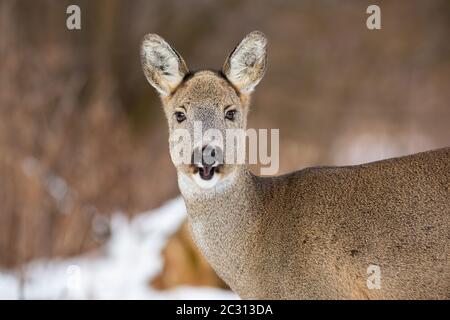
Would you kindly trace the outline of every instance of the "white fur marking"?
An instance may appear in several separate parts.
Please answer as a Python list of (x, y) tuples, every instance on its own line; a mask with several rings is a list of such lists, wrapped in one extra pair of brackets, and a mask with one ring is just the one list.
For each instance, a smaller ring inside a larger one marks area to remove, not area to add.
[(213, 187), (219, 182), (220, 178), (218, 174), (214, 173), (212, 178), (210, 180), (206, 180), (202, 179), (198, 173), (196, 174), (194, 174), (193, 177), (194, 180), (197, 184), (199, 186), (203, 189), (209, 189)]
[[(183, 173), (179, 172), (178, 175), (178, 182), (180, 191), (184, 197), (197, 197), (201, 196), (208, 197), (212, 197), (222, 193), (234, 184), (235, 179), (236, 175), (234, 170), (233, 172), (229, 174), (222, 180), (219, 175), (215, 174), (212, 180), (216, 178), (218, 181), (214, 181), (214, 185), (208, 188), (205, 188), (205, 182), (212, 182), (210, 181), (205, 181), (200, 178), (198, 173), (193, 176), (189, 176)], [(200, 180), (202, 184), (199, 184), (198, 180)]]

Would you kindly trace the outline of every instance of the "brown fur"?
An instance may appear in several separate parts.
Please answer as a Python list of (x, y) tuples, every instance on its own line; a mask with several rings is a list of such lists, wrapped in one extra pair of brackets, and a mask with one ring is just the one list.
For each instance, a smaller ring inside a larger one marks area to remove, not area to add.
[[(450, 291), (450, 212), (449, 194), (450, 148), (352, 167), (310, 168), (279, 177), (256, 177), (244, 168), (233, 188), (208, 202), (188, 200), (187, 205), (194, 237), (208, 260), (230, 286), (244, 298), (345, 299), (448, 299)], [(381, 289), (368, 290), (366, 269), (371, 263), (381, 267)]]
[[(221, 174), (222, 181), (234, 172), (234, 180), (225, 188), (215, 187), (207, 191), (201, 190), (189, 179), (193, 174), (187, 165), (177, 166), (180, 188), (187, 206), (190, 226), (195, 241), (209, 262), (227, 284), (243, 298), (274, 299), (450, 299), (450, 148), (356, 166), (310, 168), (277, 177), (259, 177), (252, 174), (245, 165), (226, 164)], [(228, 58), (223, 71), (229, 82), (213, 72), (204, 71), (194, 75), (179, 85), (173, 95), (162, 98), (171, 133), (178, 126), (191, 130), (193, 120), (202, 120), (206, 128), (245, 128), (250, 94), (266, 70), (265, 37), (260, 33), (252, 33), (241, 42)], [(153, 74), (151, 62), (144, 61), (144, 71), (149, 80), (161, 93), (173, 82), (174, 76), (166, 80)], [(381, 271), (381, 289), (368, 289), (366, 282), (368, 265), (378, 265)], [(235, 106), (239, 116), (234, 123), (223, 120), (223, 107), (231, 104)], [(173, 120), (173, 112), (184, 105), (188, 120), (180, 124)], [(173, 53), (167, 49), (168, 58), (174, 58)], [(175, 64), (170, 70), (183, 70)], [(186, 74), (180, 73), (175, 79), (183, 78)], [(150, 36), (159, 42), (164, 41), (156, 36)], [(252, 61), (252, 49), (257, 53)], [(180, 66), (185, 64), (178, 56)]]

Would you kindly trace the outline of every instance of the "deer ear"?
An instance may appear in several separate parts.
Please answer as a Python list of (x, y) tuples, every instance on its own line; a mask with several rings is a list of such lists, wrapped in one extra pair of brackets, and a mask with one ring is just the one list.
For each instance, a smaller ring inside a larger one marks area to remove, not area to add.
[(250, 93), (260, 81), (265, 73), (267, 61), (267, 52), (266, 54), (267, 39), (263, 33), (258, 31), (253, 31), (244, 38), (239, 44), (230, 54), (226, 60), (222, 69), (223, 73), (234, 86), (242, 93)]
[(182, 57), (161, 37), (155, 34), (149, 34), (144, 37), (141, 47), (141, 61), (143, 70), (146, 77), (149, 82), (162, 96), (166, 96), (173, 92), (182, 81), (184, 77), (189, 71)]

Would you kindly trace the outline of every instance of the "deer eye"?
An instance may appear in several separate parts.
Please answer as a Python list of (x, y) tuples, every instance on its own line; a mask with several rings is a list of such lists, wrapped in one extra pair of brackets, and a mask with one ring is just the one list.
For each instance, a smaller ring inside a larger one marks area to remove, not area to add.
[(225, 117), (225, 118), (232, 121), (235, 120), (236, 110), (228, 110), (227, 112), (226, 110)]
[(179, 111), (178, 111), (176, 112), (175, 113), (175, 117), (178, 123), (180, 123), (186, 120), (186, 116), (183, 112)]

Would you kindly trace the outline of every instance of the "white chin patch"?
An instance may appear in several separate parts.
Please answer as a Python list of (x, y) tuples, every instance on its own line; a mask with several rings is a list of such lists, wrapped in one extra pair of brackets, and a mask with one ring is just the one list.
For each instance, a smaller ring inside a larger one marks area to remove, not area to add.
[(206, 181), (201, 178), (198, 173), (194, 175), (191, 174), (187, 175), (181, 172), (178, 172), (178, 183), (180, 190), (184, 197), (188, 198), (209, 197), (213, 197), (218, 195), (224, 192), (229, 188), (233, 186), (235, 181), (236, 175), (234, 171), (224, 177), (220, 174), (215, 173), (211, 180)]
[(220, 178), (218, 174), (216, 173), (214, 173), (212, 178), (209, 180), (205, 180), (200, 177), (199, 173), (197, 173), (193, 175), (193, 179), (198, 186), (203, 189), (209, 189), (215, 187), (218, 182), (219, 182)]

